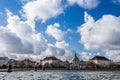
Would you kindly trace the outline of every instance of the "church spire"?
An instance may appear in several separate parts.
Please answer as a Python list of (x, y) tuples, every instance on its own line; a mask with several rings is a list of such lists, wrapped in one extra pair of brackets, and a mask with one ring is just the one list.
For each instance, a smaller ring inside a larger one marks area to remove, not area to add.
[(75, 53), (73, 58), (72, 61), (72, 62), (76, 62), (79, 61), (79, 58), (78, 58), (76, 53)]

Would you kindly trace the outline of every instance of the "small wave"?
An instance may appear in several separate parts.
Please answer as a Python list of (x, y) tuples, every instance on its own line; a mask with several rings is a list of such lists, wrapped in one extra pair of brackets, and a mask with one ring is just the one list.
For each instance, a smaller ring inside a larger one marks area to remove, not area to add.
[(95, 72), (93, 71), (89, 72), (91, 71), (86, 72), (88, 71), (83, 72), (85, 71), (80, 72), (82, 71), (76, 71), (78, 72), (72, 71), (74, 72), (70, 71), (71, 72), (67, 71), (61, 71), (63, 72), (59, 71), (46, 71), (48, 72), (44, 71), (36, 71), (38, 72), (30, 71), (26, 71), (22, 72), (22, 71), (20, 72), (14, 72), (10, 73), (2, 72), (0, 74), (0, 80), (120, 80), (120, 71), (97, 71), (99, 72), (95, 71)]

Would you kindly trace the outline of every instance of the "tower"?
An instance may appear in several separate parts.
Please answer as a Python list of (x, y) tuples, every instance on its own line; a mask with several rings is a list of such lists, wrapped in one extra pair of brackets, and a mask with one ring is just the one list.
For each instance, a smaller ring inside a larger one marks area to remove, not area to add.
[(75, 52), (73, 59), (72, 58), (72, 63), (76, 63), (79, 62), (79, 58), (77, 56)]

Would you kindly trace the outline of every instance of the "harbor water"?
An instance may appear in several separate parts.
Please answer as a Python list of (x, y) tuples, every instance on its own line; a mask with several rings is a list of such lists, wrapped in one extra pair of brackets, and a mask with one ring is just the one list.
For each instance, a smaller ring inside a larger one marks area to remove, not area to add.
[(40, 70), (41, 71), (36, 71), (30, 70), (32, 71), (14, 71), (10, 73), (4, 72), (0, 72), (0, 80), (120, 80), (120, 71), (66, 71), (52, 70), (48, 70), (44, 71)]

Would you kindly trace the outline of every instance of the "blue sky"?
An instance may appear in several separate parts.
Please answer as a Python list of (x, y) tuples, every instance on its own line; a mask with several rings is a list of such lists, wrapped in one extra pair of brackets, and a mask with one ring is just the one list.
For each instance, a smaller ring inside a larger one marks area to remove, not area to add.
[[(11, 53), (18, 57), (18, 52), (20, 56), (26, 54), (28, 58), (30, 54), (34, 55), (47, 56), (55, 55), (58, 57), (65, 59), (63, 56), (68, 58), (69, 59), (72, 57), (75, 52), (81, 57), (79, 58), (87, 58), (87, 59), (94, 55), (104, 55), (112, 59), (113, 54), (117, 54), (113, 57), (119, 56), (117, 57), (120, 57), (119, 50), (120, 45), (114, 44), (112, 43), (118, 43), (119, 38), (115, 37), (114, 40), (110, 40), (112, 39), (112, 35), (115, 36), (119, 36), (119, 27), (117, 27), (120, 23), (120, 0), (89, 0), (91, 1), (83, 0), (53, 0), (49, 1), (43, 0), (10, 0), (12, 1), (6, 0), (0, 0), (0, 27), (2, 32), (0, 32), (0, 44), (1, 42), (0, 47), (4, 46), (4, 48), (0, 48), (1, 54), (1, 56), (6, 56), (7, 54), (8, 58), (11, 54)], [(10, 45), (11, 46), (17, 46), (17, 48), (13, 47), (9, 50)], [(112, 30), (116, 29), (117, 28), (118, 32), (113, 32)], [(14, 42), (18, 43), (18, 46), (13, 44)], [(98, 36), (100, 39), (100, 43), (98, 38), (93, 36)], [(16, 38), (20, 40), (20, 42), (16, 40), (13, 39)], [(12, 38), (12, 41), (6, 39), (7, 36), (7, 39)], [(106, 35), (101, 36), (103, 32)], [(90, 27), (88, 31), (86, 30), (89, 26)], [(97, 27), (101, 28), (97, 30), (96, 31)], [(115, 60), (119, 62), (120, 59)], [(23, 49), (19, 47), (23, 47), (25, 49)], [(109, 40), (113, 41), (114, 42), (110, 42)], [(85, 17), (85, 13), (86, 15), (88, 17)], [(109, 26), (110, 25), (115, 25), (113, 26)], [(108, 28), (110, 28), (110, 32), (109, 30)], [(100, 31), (104, 31), (101, 33)], [(111, 47), (114, 46), (115, 48)], [(87, 21), (84, 20), (87, 19)], [(90, 25), (89, 23), (90, 20)], [(5, 29), (2, 28), (4, 27)]]

